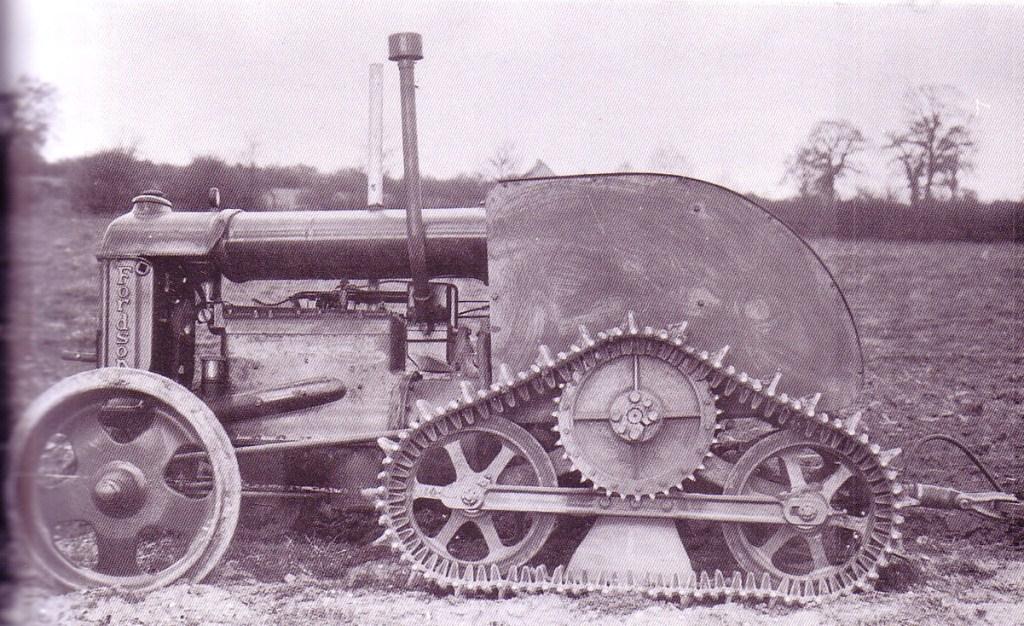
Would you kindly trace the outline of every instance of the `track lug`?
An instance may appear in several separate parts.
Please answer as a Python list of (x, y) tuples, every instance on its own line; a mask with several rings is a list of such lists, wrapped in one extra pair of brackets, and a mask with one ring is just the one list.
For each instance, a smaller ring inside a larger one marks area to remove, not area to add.
[(857, 411), (848, 418), (846, 420), (844, 424), (844, 428), (847, 433), (851, 435), (855, 435), (857, 431), (857, 428), (863, 416), (862, 411)]
[(433, 407), (425, 400), (419, 398), (416, 402), (416, 406), (421, 418), (421, 421), (428, 422), (433, 419)]
[(506, 387), (512, 386), (516, 381), (509, 367), (506, 363), (499, 363), (499, 377), (503, 386)]
[(397, 451), (402, 447), (397, 444), (399, 443), (389, 440), (386, 436), (377, 437), (377, 447), (381, 449), (385, 454), (389, 455)]
[(592, 337), (589, 330), (585, 325), (581, 324), (578, 327), (580, 338), (584, 346), (588, 348), (593, 346), (596, 343)]
[(879, 461), (882, 467), (886, 467), (902, 453), (902, 449), (898, 447), (891, 449), (879, 452)]
[(463, 401), (468, 405), (475, 401), (476, 397), (475, 390), (471, 382), (463, 380), (459, 383)]
[(383, 496), (386, 494), (386, 490), (383, 485), (382, 486), (375, 487), (365, 488), (360, 490), (360, 495), (367, 499), (374, 499), (379, 496)]
[(635, 318), (635, 313), (631, 310), (627, 312), (626, 319), (626, 328), (631, 335), (636, 335), (640, 332)]
[(728, 353), (730, 349), (730, 345), (725, 345), (717, 351), (714, 355), (711, 362), (712, 365), (717, 368), (721, 368), (724, 360)]

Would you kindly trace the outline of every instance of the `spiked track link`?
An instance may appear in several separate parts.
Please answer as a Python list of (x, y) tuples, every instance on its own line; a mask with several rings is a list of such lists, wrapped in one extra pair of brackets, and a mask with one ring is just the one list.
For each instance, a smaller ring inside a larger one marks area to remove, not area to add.
[[(640, 329), (630, 312), (627, 323), (593, 335), (582, 326), (580, 344), (556, 355), (541, 346), (538, 362), (514, 376), (504, 364), (490, 388), (473, 391), (463, 386), (461, 395), (444, 407), (434, 408), (422, 403), (419, 407), (420, 416), (396, 440), (379, 441), (385, 454), (380, 487), (364, 490), (364, 495), (374, 501), (384, 532), (375, 544), (389, 546), (412, 568), (411, 580), (418, 576), (457, 593), (535, 593), (551, 591), (569, 595), (592, 593), (644, 593), (651, 597), (682, 601), (741, 601), (804, 605), (874, 587), (879, 568), (888, 564), (889, 556), (902, 550), (901, 515), (891, 512), (912, 504), (888, 463), (900, 450), (883, 451), (859, 430), (859, 414), (843, 421), (815, 411), (820, 394), (800, 400), (779, 392), (780, 372), (767, 382), (723, 364), (728, 348), (704, 352), (686, 343), (684, 324), (668, 330)], [(684, 579), (644, 573), (608, 576), (583, 572), (568, 573), (562, 565), (549, 571), (546, 566), (511, 565), (503, 570), (495, 565), (469, 564), (443, 557), (426, 546), (412, 527), (406, 489), (416, 459), (436, 440), (477, 421), (514, 415), (517, 406), (535, 396), (554, 398), (565, 385), (597, 363), (622, 354), (651, 354), (680, 367), (697, 380), (707, 380), (715, 392), (736, 397), (756, 415), (772, 425), (818, 437), (845, 451), (867, 475), (877, 501), (883, 503), (885, 522), (870, 538), (849, 574), (820, 580), (736, 572), (727, 576), (720, 571), (695, 573)]]

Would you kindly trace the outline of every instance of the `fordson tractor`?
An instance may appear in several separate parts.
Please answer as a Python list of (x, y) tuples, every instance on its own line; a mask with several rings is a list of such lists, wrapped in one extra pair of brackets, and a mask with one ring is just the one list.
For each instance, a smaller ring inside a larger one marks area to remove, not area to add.
[[(180, 212), (157, 191), (143, 193), (107, 229), (98, 250), (102, 312), (91, 369), (56, 382), (17, 419), (9, 446), (7, 508), (16, 538), (39, 570), (64, 587), (111, 586), (146, 591), (180, 579), (199, 581), (218, 564), (248, 503), (306, 494), (377, 509), (381, 538), (413, 572), (446, 587), (470, 591), (640, 592), (659, 597), (804, 601), (870, 587), (901, 544), (902, 508), (927, 505), (1000, 517), (1016, 498), (1000, 491), (973, 493), (901, 480), (901, 453), (869, 438), (858, 414), (835, 416), (857, 398), (864, 374), (858, 334), (841, 290), (814, 251), (781, 221), (741, 195), (702, 180), (655, 174), (611, 174), (508, 180), (496, 184), (483, 206), (423, 209), (417, 157), (413, 66), (422, 57), (420, 36), (405, 32), (390, 37), (390, 58), (399, 65), (402, 96), (405, 208), (258, 212), (235, 208)], [(323, 474), (304, 483), (280, 461), (300, 453)], [(723, 547), (709, 563), (691, 547), (719, 533)], [(170, 555), (157, 563), (143, 558), (139, 547), (159, 537)]]

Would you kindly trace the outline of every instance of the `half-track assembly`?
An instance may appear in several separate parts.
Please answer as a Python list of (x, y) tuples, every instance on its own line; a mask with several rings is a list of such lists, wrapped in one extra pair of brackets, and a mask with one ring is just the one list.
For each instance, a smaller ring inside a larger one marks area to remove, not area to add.
[[(803, 603), (871, 587), (901, 546), (902, 509), (917, 506), (964, 510), (999, 519), (1020, 503), (999, 488), (978, 494), (901, 480), (904, 459), (849, 410), (862, 387), (863, 367), (857, 330), (841, 291), (815, 252), (784, 224), (746, 198), (709, 182), (658, 174), (607, 174), (500, 181), (479, 207), (423, 208), (416, 141), (413, 66), (422, 56), (420, 36), (402, 32), (389, 39), (401, 75), (406, 208), (260, 212), (220, 208), (213, 192), (210, 210), (179, 211), (155, 189), (133, 199), (131, 211), (111, 222), (99, 247), (102, 306), (95, 353), (71, 355), (97, 367), (66, 378), (43, 393), (16, 422), (9, 446), (7, 505), (11, 526), (37, 569), (65, 588), (109, 586), (143, 591), (208, 575), (226, 551), (240, 520), (256, 509), (287, 510), (297, 496), (328, 498), (339, 507), (375, 508), (382, 530), (378, 543), (389, 546), (414, 574), (459, 592), (622, 592), (688, 600), (738, 599)], [(158, 563), (139, 555), (141, 542), (161, 541), (169, 555)], [(697, 549), (716, 537), (721, 549)]]

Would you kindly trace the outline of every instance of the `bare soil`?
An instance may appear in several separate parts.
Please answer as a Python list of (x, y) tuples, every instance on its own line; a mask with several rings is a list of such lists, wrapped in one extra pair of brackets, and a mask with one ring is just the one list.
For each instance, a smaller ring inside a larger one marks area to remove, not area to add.
[[(407, 579), (407, 573), (386, 550), (368, 545), (377, 532), (372, 515), (337, 516), (307, 504), (291, 532), (242, 531), (219, 566), (203, 584), (181, 584), (142, 596), (102, 590), (59, 594), (34, 577), (16, 557), (11, 570), (24, 580), (8, 588), (8, 622), (39, 624), (111, 624), (504, 623), (885, 624), (1024, 624), (1024, 523), (989, 522), (966, 514), (911, 510), (906, 525), (908, 555), (885, 573), (877, 591), (807, 608), (729, 604), (688, 606), (636, 597), (534, 595), (506, 598), (454, 596)], [(866, 363), (866, 385), (858, 403), (875, 440), (907, 449), (921, 435), (939, 431), (966, 440), (1010, 491), (1024, 490), (1024, 247), (1012, 244), (851, 242), (822, 240), (813, 243), (842, 286), (860, 329)], [(62, 348), (90, 348), (98, 322), (98, 267), (92, 254), (109, 219), (76, 214), (62, 202), (39, 200), (11, 216), (9, 298), (10, 402), (16, 413), (49, 384), (89, 366), (58, 359)], [(924, 450), (910, 471), (912, 479), (976, 490), (989, 488), (960, 453), (936, 445)]]

